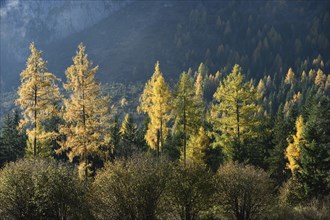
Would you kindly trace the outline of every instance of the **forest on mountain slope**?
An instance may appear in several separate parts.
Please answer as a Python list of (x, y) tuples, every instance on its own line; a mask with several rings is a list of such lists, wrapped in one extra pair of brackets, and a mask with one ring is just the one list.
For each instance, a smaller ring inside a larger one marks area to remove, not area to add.
[[(33, 15), (34, 19), (27, 27), (19, 23), (11, 28), (6, 29), (8, 33), (12, 30), (19, 30), (26, 27), (25, 43), (20, 45), (24, 50), (15, 50), (15, 45), (22, 40), (19, 34), (8, 35), (3, 31), (1, 41), (1, 74), (2, 88), (6, 90), (15, 89), (19, 83), (19, 73), (24, 67), (25, 58), (28, 54), (28, 39), (35, 42), (42, 47), (45, 52), (45, 57), (49, 62), (49, 70), (61, 78), (65, 78), (64, 71), (70, 63), (72, 52), (80, 42), (84, 42), (90, 50), (89, 54), (92, 59), (98, 62), (100, 69), (97, 78), (103, 82), (110, 82), (114, 81), (127, 83), (139, 81), (144, 83), (152, 72), (154, 63), (158, 60), (162, 61), (165, 78), (177, 80), (182, 70), (197, 69), (201, 61), (207, 66), (209, 72), (214, 74), (219, 70), (224, 73), (230, 73), (233, 65), (237, 63), (243, 68), (247, 76), (253, 78), (260, 78), (269, 75), (278, 82), (284, 77), (288, 69), (292, 67), (296, 72), (309, 71), (313, 67), (313, 60), (321, 56), (323, 68), (327, 73), (330, 69), (330, 28), (329, 1), (319, 1), (141, 1), (132, 1), (123, 5), (105, 1), (104, 3), (119, 9), (107, 16), (102, 14), (104, 18), (91, 26), (85, 27), (85, 22), (78, 25), (76, 20), (68, 20), (66, 25), (75, 24), (84, 28), (76, 32), (74, 27), (64, 25), (63, 29), (72, 31), (61, 38), (51, 38), (59, 31), (52, 29), (46, 21), (38, 18), (45, 13), (42, 6), (46, 7), (51, 2), (40, 2), (40, 14)], [(70, 14), (68, 8), (64, 7), (51, 12), (56, 16), (61, 17), (61, 9)], [(90, 8), (92, 15), (99, 6), (86, 5), (81, 1), (81, 7)], [(19, 20), (18, 12), (12, 16)], [(29, 7), (30, 2), (24, 2), (24, 6)], [(52, 25), (52, 16), (47, 14)], [(23, 59), (16, 60), (17, 55)], [(7, 21), (2, 17), (2, 22)]]
[(239, 219), (330, 219), (330, 2), (326, 0), (314, 1), (269, 0), (265, 1), (111, 1), (5, 1), (0, 1), (0, 53), (0, 219), (183, 219)]
[(96, 80), (99, 67), (93, 64), (87, 55), (86, 47), (81, 43), (65, 73), (66, 78), (61, 81), (53, 73), (49, 72), (42, 53), (32, 42), (25, 69), (21, 72), (21, 83), (15, 96), (8, 97), (9, 102), (17, 106), (4, 116), (0, 136), (0, 215), (8, 219), (263, 219), (329, 219), (330, 159), (330, 78), (322, 56), (318, 56), (308, 65), (308, 69), (288, 68), (283, 76), (246, 74), (247, 70), (238, 63), (231, 66), (228, 72), (221, 69), (212, 74), (206, 63), (200, 63), (198, 68), (188, 68), (181, 73), (178, 80), (167, 79), (163, 73), (163, 63), (158, 61), (153, 65), (152, 75), (144, 85), (134, 84), (127, 85), (115, 84), (102, 85)]

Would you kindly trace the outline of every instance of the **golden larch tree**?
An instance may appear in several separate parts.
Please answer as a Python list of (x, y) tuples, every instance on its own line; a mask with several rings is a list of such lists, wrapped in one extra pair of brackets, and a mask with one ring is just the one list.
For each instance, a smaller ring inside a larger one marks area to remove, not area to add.
[(159, 63), (158, 61), (155, 66), (155, 70), (150, 80), (146, 84), (143, 92), (140, 98), (140, 104), (139, 108), (142, 112), (147, 113), (150, 120), (147, 131), (145, 137), (147, 142), (151, 148), (157, 150), (158, 156), (162, 149), (167, 136), (169, 130), (167, 125), (170, 119), (171, 103), (171, 92), (169, 87), (165, 81), (164, 77), (160, 70)]
[(292, 69), (293, 68), (289, 68), (289, 69), (286, 76), (284, 81), (286, 85), (287, 84), (293, 84), (295, 81), (295, 74)]
[(23, 118), (20, 122), (19, 128), (27, 127), (26, 131), (29, 138), (33, 140), (33, 155), (35, 159), (37, 155), (37, 145), (38, 139), (42, 141), (56, 138), (56, 133), (52, 132), (40, 131), (40, 127), (45, 120), (50, 119), (57, 113), (56, 102), (61, 98), (59, 89), (56, 83), (57, 78), (51, 73), (47, 72), (47, 62), (42, 59), (42, 51), (37, 50), (34, 43), (30, 43), (30, 49), (31, 53), (26, 63), (26, 69), (21, 72), (21, 84), (18, 90), (18, 98), (15, 103), (23, 110)]
[(199, 164), (201, 165), (205, 165), (205, 155), (206, 151), (209, 146), (211, 141), (210, 140), (204, 127), (200, 127), (198, 133), (194, 135), (189, 139), (187, 151), (187, 161), (193, 163)]
[(211, 121), (216, 131), (219, 131), (220, 135), (219, 141), (224, 148), (225, 154), (231, 159), (237, 159), (237, 146), (241, 147), (242, 143), (249, 138), (257, 138), (259, 134), (258, 128), (262, 123), (261, 112), (263, 111), (262, 106), (257, 103), (260, 99), (260, 94), (258, 94), (257, 89), (249, 82), (244, 82), (244, 77), (240, 66), (236, 64), (233, 68), (232, 72), (221, 82), (214, 96), (215, 102), (212, 106), (211, 111)]
[(288, 160), (288, 162), (287, 166), (291, 171), (294, 176), (299, 168), (300, 154), (300, 144), (302, 144), (303, 138), (303, 127), (304, 125), (303, 118), (301, 115), (297, 118), (296, 123), (296, 134), (292, 136), (292, 140), (288, 142), (290, 143), (289, 144), (285, 152), (285, 155)]
[(196, 89), (193, 78), (189, 73), (183, 72), (180, 77), (179, 81), (175, 87), (173, 103), (174, 103), (173, 107), (174, 127), (174, 132), (183, 135), (183, 161), (185, 165), (186, 163), (187, 142), (191, 135), (198, 133), (198, 129), (202, 124), (203, 103), (203, 97), (201, 91), (196, 96)]
[(63, 117), (65, 124), (61, 126), (59, 131), (65, 138), (59, 142), (61, 147), (56, 153), (66, 152), (71, 162), (75, 157), (79, 157), (80, 161), (79, 169), (81, 177), (84, 177), (87, 185), (88, 170), (91, 165), (88, 160), (89, 155), (98, 154), (100, 146), (105, 145), (109, 140), (108, 133), (110, 115), (109, 108), (109, 96), (101, 96), (101, 89), (100, 85), (95, 79), (95, 75), (98, 69), (98, 66), (92, 68), (92, 62), (88, 61), (88, 57), (85, 53), (85, 46), (81, 43), (78, 47), (78, 51), (73, 59), (73, 63), (66, 71), (67, 82), (63, 85), (68, 94), (68, 98), (64, 100), (64, 106)]

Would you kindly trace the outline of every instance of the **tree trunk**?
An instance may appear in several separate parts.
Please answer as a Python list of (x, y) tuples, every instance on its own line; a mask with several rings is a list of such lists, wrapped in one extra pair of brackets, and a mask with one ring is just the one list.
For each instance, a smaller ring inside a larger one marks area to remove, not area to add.
[(88, 169), (87, 164), (88, 166), (88, 160), (86, 156), (85, 157), (85, 162), (84, 160), (85, 166), (85, 184), (84, 182), (85, 186), (86, 191), (88, 187)]
[(160, 150), (160, 145), (159, 147), (160, 143), (160, 131), (161, 130), (157, 129), (157, 141), (156, 139), (157, 145), (157, 157), (159, 160), (160, 152), (159, 153)]
[(163, 122), (161, 117), (160, 130), (160, 145), (159, 149), (160, 159), (162, 157), (163, 143)]
[(34, 146), (33, 153), (34, 159), (36, 159), (36, 155), (37, 143), (37, 109), (36, 111), (37, 103), (37, 88), (35, 85), (34, 104), (34, 108), (35, 106), (34, 115), (34, 122), (35, 120), (34, 129)]
[(239, 110), (238, 99), (236, 102), (236, 115), (237, 129), (237, 134), (238, 142), (240, 142), (240, 117)]
[(185, 101), (185, 97), (184, 99), (183, 105), (184, 109), (183, 121), (184, 129), (184, 141), (183, 145), (185, 146), (183, 146), (184, 150), (183, 148), (184, 154), (184, 166), (186, 166), (186, 147), (187, 137), (186, 132), (187, 134), (186, 129), (186, 110)]

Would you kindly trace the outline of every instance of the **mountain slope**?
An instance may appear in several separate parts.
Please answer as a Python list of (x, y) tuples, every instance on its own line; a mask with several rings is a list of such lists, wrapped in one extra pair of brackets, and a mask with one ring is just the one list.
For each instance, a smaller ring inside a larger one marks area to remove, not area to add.
[[(235, 63), (239, 63), (243, 68), (244, 72), (257, 78), (269, 74), (278, 78), (286, 74), (289, 67), (293, 67), (299, 74), (304, 70), (308, 71), (311, 66), (324, 69), (327, 73), (330, 69), (330, 19), (329, 13), (330, 1), (322, 1), (313, 2), (305, 1), (160, 1), (133, 1), (117, 10), (95, 24), (85, 28), (66, 37), (41, 45), (45, 57), (49, 62), (49, 70), (59, 76), (63, 78), (65, 69), (70, 65), (78, 44), (82, 41), (87, 47), (87, 52), (94, 63), (100, 65), (100, 70), (97, 76), (101, 81), (145, 81), (152, 73), (154, 64), (158, 59), (165, 76), (169, 78), (175, 78), (183, 71), (191, 67), (196, 70), (200, 62), (204, 62), (212, 73), (218, 70), (228, 72)], [(17, 84), (19, 71), (13, 71), (9, 68)], [(24, 69), (23, 62), (14, 66)]]

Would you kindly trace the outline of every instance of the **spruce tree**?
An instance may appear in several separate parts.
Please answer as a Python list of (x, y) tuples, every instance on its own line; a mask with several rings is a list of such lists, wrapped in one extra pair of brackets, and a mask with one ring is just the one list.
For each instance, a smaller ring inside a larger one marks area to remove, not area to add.
[(23, 118), (20, 122), (20, 128), (27, 127), (26, 133), (29, 137), (33, 136), (33, 152), (34, 158), (36, 157), (37, 141), (39, 139), (43, 140), (54, 139), (57, 133), (53, 132), (46, 132), (38, 133), (40, 127), (44, 121), (53, 117), (57, 113), (56, 102), (60, 97), (59, 89), (55, 83), (57, 79), (52, 73), (47, 72), (47, 68), (46, 66), (47, 62), (42, 59), (42, 51), (38, 51), (33, 43), (31, 43), (30, 48), (31, 54), (28, 59), (26, 65), (26, 69), (21, 72), (21, 84), (18, 90), (19, 98), (16, 100), (16, 104), (23, 110)]
[(206, 77), (208, 73), (208, 69), (207, 68), (204, 64), (205, 63), (200, 63), (200, 64), (198, 68), (198, 74), (201, 74), (203, 76), (201, 77)]
[(121, 126), (120, 130), (121, 140), (121, 155), (127, 158), (133, 155), (133, 153), (138, 151), (137, 134), (137, 126), (134, 122), (134, 121), (133, 117), (129, 114), (126, 114)]
[(271, 177), (275, 180), (278, 187), (287, 180), (289, 176), (286, 170), (287, 160), (284, 155), (288, 144), (287, 141), (287, 137), (291, 135), (293, 131), (293, 125), (289, 120), (284, 117), (283, 110), (283, 105), (281, 105), (278, 111), (275, 119), (274, 126), (272, 134), (273, 138), (272, 140), (274, 147), (271, 152), (268, 160), (269, 166), (269, 170)]
[(80, 176), (85, 178), (85, 184), (87, 184), (88, 168), (92, 165), (89, 161), (89, 156), (100, 153), (99, 148), (109, 141), (108, 133), (109, 123), (109, 97), (101, 95), (101, 89), (100, 85), (95, 79), (95, 75), (98, 69), (98, 66), (92, 68), (92, 63), (88, 59), (87, 54), (85, 54), (85, 46), (81, 43), (78, 47), (78, 51), (73, 59), (73, 63), (66, 71), (67, 82), (63, 85), (69, 95), (67, 99), (64, 99), (64, 107), (63, 118), (66, 123), (60, 127), (59, 132), (66, 137), (59, 142), (61, 148), (57, 150), (58, 153), (66, 151), (70, 161), (77, 157), (79, 158), (80, 162), (79, 168)]
[(0, 131), (0, 167), (5, 163), (10, 161), (14, 161), (18, 159), (23, 157), (25, 149), (26, 141), (26, 136), (23, 130), (21, 132), (16, 128), (18, 127), (20, 118), (19, 117), (18, 111), (14, 111), (16, 112), (8, 114), (4, 117), (4, 120), (3, 125)]
[(330, 189), (329, 171), (330, 163), (330, 153), (329, 149), (330, 143), (330, 105), (328, 99), (325, 98), (318, 102), (315, 101), (309, 110), (307, 119), (302, 133), (303, 141), (300, 145), (301, 154), (300, 159), (299, 179), (304, 187), (307, 198), (311, 198), (324, 197), (330, 194)]
[(109, 156), (115, 157), (117, 156), (115, 152), (119, 151), (120, 147), (120, 139), (121, 141), (120, 132), (120, 126), (119, 122), (118, 115), (115, 115), (114, 118), (112, 125), (111, 123), (110, 132), (110, 149), (107, 149), (106, 155), (107, 153), (107, 158), (109, 158)]

